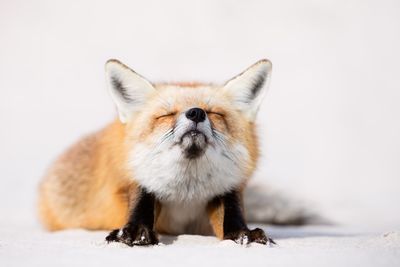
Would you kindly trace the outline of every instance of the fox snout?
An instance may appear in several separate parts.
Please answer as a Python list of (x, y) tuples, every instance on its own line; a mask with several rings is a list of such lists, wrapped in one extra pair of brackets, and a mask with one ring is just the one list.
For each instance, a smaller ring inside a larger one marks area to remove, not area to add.
[(185, 112), (186, 118), (187, 118), (191, 120), (196, 123), (203, 122), (206, 118), (206, 114), (204, 110), (196, 107), (197, 108), (192, 108)]
[(203, 109), (197, 107), (193, 107), (186, 110), (178, 119), (175, 128), (175, 137), (179, 140), (178, 144), (179, 144), (185, 157), (189, 159), (197, 158), (203, 155), (207, 148), (209, 142), (211, 141), (212, 135), (211, 125), (206, 113)]

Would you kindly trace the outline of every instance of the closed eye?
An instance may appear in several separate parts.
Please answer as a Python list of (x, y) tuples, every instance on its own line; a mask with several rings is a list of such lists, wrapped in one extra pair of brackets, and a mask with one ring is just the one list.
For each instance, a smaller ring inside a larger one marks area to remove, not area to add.
[(224, 117), (224, 114), (218, 112), (208, 111), (205, 113), (210, 114), (212, 114), (217, 115), (221, 117)]
[(226, 115), (223, 113), (212, 111), (207, 111), (207, 114), (209, 117), (211, 125), (211, 127), (220, 131), (223, 131), (230, 128), (228, 124)]
[(169, 113), (161, 115), (155, 118), (158, 119), (159, 119), (172, 116), (176, 115), (176, 112), (171, 112), (173, 113)]

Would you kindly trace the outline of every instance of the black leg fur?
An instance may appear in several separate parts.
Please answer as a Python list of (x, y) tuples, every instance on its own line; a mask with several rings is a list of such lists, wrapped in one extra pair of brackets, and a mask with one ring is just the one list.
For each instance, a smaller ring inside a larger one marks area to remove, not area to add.
[(223, 225), (224, 239), (230, 239), (240, 244), (247, 244), (253, 242), (262, 244), (275, 243), (271, 238), (267, 237), (263, 230), (259, 228), (254, 229), (250, 230), (245, 222), (242, 210), (242, 206), (240, 201), (239, 195), (237, 191), (232, 191), (222, 196), (221, 199), (224, 206), (224, 220)]
[(154, 230), (154, 218), (155, 202), (155, 198), (153, 194), (149, 193), (144, 189), (140, 187), (139, 191), (139, 195), (135, 205), (131, 210), (128, 222), (123, 228), (113, 230), (106, 238), (106, 242), (119, 242), (124, 243), (130, 246), (134, 246), (137, 245), (142, 246), (158, 244), (158, 240), (157, 235)]

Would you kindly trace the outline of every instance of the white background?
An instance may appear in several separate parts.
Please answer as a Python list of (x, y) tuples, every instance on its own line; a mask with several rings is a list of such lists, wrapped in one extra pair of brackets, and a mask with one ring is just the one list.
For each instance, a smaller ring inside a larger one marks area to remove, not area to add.
[(256, 179), (260, 179), (311, 202), (334, 220), (348, 224), (400, 226), (400, 106), (400, 1), (205, 1), (64, 1), (11, 1), (0, 0), (0, 212), (2, 221), (25, 224), (36, 223), (34, 212), (37, 183), (50, 162), (69, 145), (83, 135), (102, 127), (115, 117), (115, 110), (105, 89), (103, 65), (108, 58), (118, 58), (152, 81), (196, 80), (210, 82), (223, 82), (261, 58), (269, 58), (274, 66), (270, 91), (259, 114), (258, 122), (263, 154)]

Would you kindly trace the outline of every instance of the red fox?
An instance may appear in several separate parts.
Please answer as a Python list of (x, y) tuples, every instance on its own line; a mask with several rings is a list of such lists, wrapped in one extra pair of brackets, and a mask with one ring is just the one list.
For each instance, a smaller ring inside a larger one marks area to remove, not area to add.
[(105, 67), (109, 91), (120, 117), (100, 131), (81, 140), (62, 155), (49, 170), (40, 185), (39, 196), (39, 214), (42, 222), (49, 231), (69, 228), (104, 229), (111, 231), (105, 240), (125, 243), (130, 246), (139, 245), (152, 245), (158, 243), (158, 234), (188, 234), (215, 235), (221, 239), (230, 239), (242, 245), (253, 242), (266, 244), (274, 242), (260, 228), (249, 229), (244, 218), (243, 191), (256, 166), (259, 155), (255, 124), (256, 115), (268, 88), (272, 66), (270, 61), (264, 59), (259, 61), (240, 74), (221, 85), (189, 83), (163, 84), (153, 84), (117, 60), (109, 60)]

